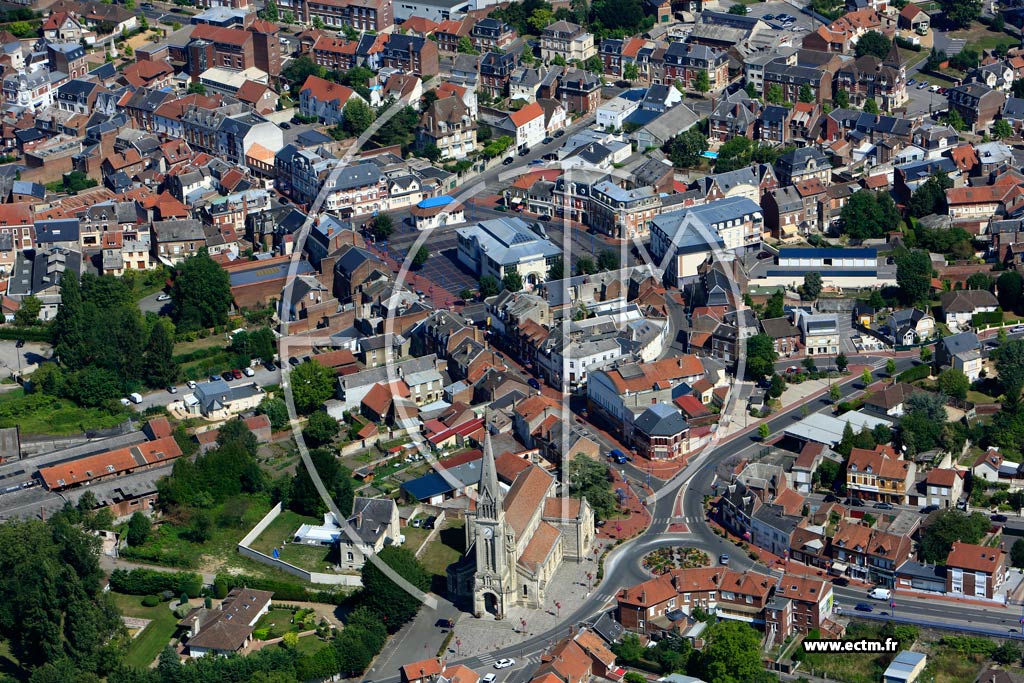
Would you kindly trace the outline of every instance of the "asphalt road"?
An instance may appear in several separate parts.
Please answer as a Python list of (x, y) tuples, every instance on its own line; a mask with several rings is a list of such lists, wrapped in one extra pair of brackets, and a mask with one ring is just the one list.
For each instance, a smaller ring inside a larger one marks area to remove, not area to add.
[[(181, 398), (192, 391), (185, 383), (175, 384), (176, 393), (172, 393), (165, 390), (158, 390), (143, 395), (143, 400), (141, 404), (132, 404), (131, 407), (140, 413), (151, 407), (158, 406), (165, 406)], [(262, 365), (253, 368), (255, 375), (251, 377), (245, 377), (228, 383), (231, 384), (240, 384), (255, 383), (262, 387), (279, 384), (281, 380), (280, 370), (269, 371)], [(232, 369), (225, 367), (224, 371)]]

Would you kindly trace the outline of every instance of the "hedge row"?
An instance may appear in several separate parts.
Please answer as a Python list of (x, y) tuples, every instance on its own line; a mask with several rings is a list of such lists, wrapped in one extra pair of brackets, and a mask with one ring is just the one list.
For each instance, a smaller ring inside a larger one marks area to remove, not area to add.
[(27, 341), (50, 343), (52, 335), (49, 327), (37, 326), (30, 327), (0, 326), (0, 339), (7, 340), (12, 340), (23, 339)]
[(111, 589), (117, 592), (135, 595), (152, 595), (170, 591), (177, 595), (186, 593), (191, 597), (199, 597), (202, 593), (204, 583), (200, 574), (188, 572), (167, 572), (141, 568), (129, 570), (117, 569), (112, 572), (110, 579)]
[(911, 382), (928, 378), (931, 373), (930, 365), (926, 364), (921, 364), (908, 369), (899, 374), (896, 379), (901, 382)]
[(172, 359), (175, 364), (183, 364), (219, 355), (225, 352), (225, 347), (213, 346), (194, 350), (190, 352), (174, 355)]
[(349, 597), (346, 592), (327, 590), (311, 590), (297, 584), (288, 582), (251, 576), (241, 575), (218, 574), (216, 578), (216, 584), (224, 584), (229, 590), (238, 587), (247, 587), (253, 589), (274, 592), (274, 600), (305, 602), (317, 602), (340, 605)]

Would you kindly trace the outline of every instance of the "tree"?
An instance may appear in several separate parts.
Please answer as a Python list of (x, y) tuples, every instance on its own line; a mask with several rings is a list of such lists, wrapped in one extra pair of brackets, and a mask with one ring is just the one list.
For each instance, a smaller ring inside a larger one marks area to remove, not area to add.
[(719, 683), (766, 683), (776, 680), (775, 675), (765, 670), (761, 662), (760, 653), (761, 636), (755, 629), (746, 623), (734, 621), (724, 621), (710, 624), (705, 631), (705, 645), (696, 656), (696, 660), (688, 672), (704, 680)]
[[(944, 214), (947, 209), (945, 191), (953, 186), (953, 182), (946, 173), (936, 172), (924, 183), (917, 188), (912, 195), (909, 207), (912, 215), (916, 217), (921, 217), (935, 213)], [(934, 245), (937, 250), (946, 251), (941, 245)], [(950, 231), (935, 231), (939, 233), (953, 233)], [(922, 233), (931, 237), (933, 233)]]
[(196, 255), (186, 258), (178, 268), (171, 293), (175, 322), (179, 330), (188, 331), (225, 324), (233, 299), (228, 272), (210, 258), (204, 247)]
[(350, 97), (343, 109), (343, 130), (355, 137), (360, 137), (373, 123), (376, 117), (374, 110), (361, 98), (354, 97)]
[(880, 109), (877, 102), (874, 98), (867, 98), (864, 103), (863, 110), (865, 113), (872, 114), (876, 114), (880, 113)]
[(997, 374), (1007, 399), (1010, 400), (1019, 397), (1021, 390), (1024, 386), (1024, 340), (1018, 339), (1013, 339), (993, 350), (990, 355), (994, 361)]
[(1012, 566), (1018, 568), (1024, 568), (1024, 538), (1018, 538), (1011, 547), (1010, 557)]
[(275, 0), (266, 0), (262, 14), (263, 18), (271, 22), (275, 22), (279, 21), (279, 12)]
[[(411, 594), (402, 586), (394, 582), (378, 567), (376, 562), (367, 561), (362, 570), (362, 590), (360, 594), (360, 603), (379, 614), (390, 632), (395, 632), (414, 617), (419, 610), (420, 602), (416, 596)], [(377, 554), (377, 558), (419, 591), (429, 591), (431, 582), (430, 575), (411, 551), (406, 547), (387, 546)]]
[(594, 260), (588, 256), (579, 256), (576, 262), (576, 272), (578, 275), (593, 274), (597, 272), (597, 266)]
[(765, 440), (769, 437), (770, 433), (770, 426), (766, 423), (761, 423), (758, 428), (758, 434), (761, 440)]
[(412, 260), (412, 266), (420, 267), (426, 263), (430, 256), (430, 250), (425, 244), (420, 246)]
[(865, 387), (870, 385), (873, 381), (873, 377), (870, 369), (865, 368), (862, 373), (861, 378), (861, 382)]
[(278, 431), (285, 427), (289, 422), (289, 418), (286, 404), (281, 398), (263, 398), (256, 410), (257, 413), (266, 415), (270, 421), (272, 431)]
[(991, 277), (984, 273), (973, 273), (966, 279), (966, 286), (968, 290), (983, 290), (990, 291), (993, 285), (993, 281)]
[(472, 42), (468, 36), (461, 36), (457, 46), (458, 53), (474, 55), (479, 54), (478, 50), (473, 46)]
[(880, 192), (859, 191), (852, 194), (840, 212), (842, 231), (852, 238), (861, 240), (880, 237), (887, 232), (896, 229), (900, 222), (900, 215), (894, 201), (888, 193)]
[(939, 0), (938, 4), (942, 10), (948, 24), (953, 28), (963, 28), (968, 26), (972, 22), (977, 20), (981, 15), (982, 6), (980, 0)]
[(896, 371), (896, 365), (895, 360), (891, 358), (886, 361), (885, 370), (887, 375), (891, 378), (895, 375)]
[(1016, 312), (1021, 309), (1022, 293), (1022, 287), (1024, 287), (1024, 279), (1021, 274), (1013, 270), (1007, 270), (1000, 274), (996, 283), (997, 294), (1000, 307), (1005, 311), (1012, 311)]
[(528, 24), (532, 28), (536, 35), (540, 35), (546, 27), (555, 21), (553, 13), (549, 5), (548, 7), (539, 7), (532, 12), (527, 20)]
[(801, 291), (801, 297), (806, 300), (813, 301), (819, 297), (823, 286), (821, 274), (817, 272), (809, 272), (805, 274), (803, 287)]
[(871, 55), (881, 59), (885, 59), (891, 50), (892, 44), (888, 37), (877, 31), (872, 30), (865, 33), (861, 36), (856, 45), (855, 53), (858, 58), (867, 55)]
[(689, 168), (699, 164), (703, 154), (708, 148), (708, 140), (698, 127), (693, 127), (670, 140), (666, 146), (666, 152), (673, 165), (678, 168)]
[(899, 440), (911, 456), (941, 445), (943, 434), (943, 427), (946, 421), (945, 399), (942, 395), (922, 392), (911, 396), (905, 402), (905, 416), (900, 420)]
[(964, 543), (975, 544), (981, 540), (990, 527), (990, 522), (984, 514), (976, 512), (970, 514), (954, 509), (948, 509), (941, 512), (932, 519), (931, 524), (924, 529), (919, 548), (923, 561), (935, 563), (945, 562), (954, 542), (959, 541)]
[(74, 371), (83, 367), (89, 354), (87, 346), (85, 330), (85, 314), (80, 282), (76, 274), (66, 270), (60, 284), (61, 304), (55, 317), (52, 330), (52, 338), (54, 346), (54, 353), (64, 367)]
[(139, 546), (145, 544), (151, 534), (152, 529), (152, 525), (149, 518), (143, 513), (137, 511), (130, 518), (127, 531), (126, 540), (129, 546)]
[(1012, 128), (1008, 121), (1004, 119), (998, 119), (993, 123), (992, 132), (994, 138), (1001, 139), (1012, 137), (1014, 133)]
[(625, 64), (622, 71), (624, 79), (631, 82), (636, 81), (639, 77), (639, 71), (636, 63), (631, 61)]
[(702, 95), (710, 90), (710, 83), (707, 70), (700, 70), (697, 74), (693, 81), (693, 88)]
[(502, 284), (504, 288), (512, 292), (518, 292), (522, 290), (523, 286), (523, 279), (519, 272), (515, 270), (508, 270), (505, 274), (502, 280)]
[(485, 275), (480, 280), (479, 291), (482, 298), (488, 298), (497, 294), (501, 291), (501, 286), (497, 279), (490, 275)]
[(897, 274), (897, 282), (901, 296), (907, 304), (912, 305), (925, 300), (931, 288), (932, 266), (927, 252), (919, 250), (913, 250), (896, 258)]
[(728, 13), (736, 15), (745, 16), (747, 13), (747, 8), (745, 4), (737, 3), (730, 6)]
[[(354, 495), (354, 485), (351, 474), (329, 450), (322, 448), (315, 448), (308, 453), (313, 466), (327, 490), (330, 497), (344, 516), (351, 513)], [(328, 510), (316, 489), (303, 461), (301, 461), (293, 477), (288, 503), (290, 509), (297, 513), (312, 516), (319, 516)]]
[(944, 394), (961, 400), (965, 400), (970, 386), (969, 380), (962, 370), (955, 368), (948, 368), (940, 373), (938, 377), (938, 388)]
[(29, 295), (24, 297), (14, 315), (14, 321), (17, 326), (29, 326), (39, 324), (39, 315), (42, 309), (42, 304), (41, 300), (33, 295)]
[(833, 102), (837, 108), (848, 108), (850, 104), (849, 101), (849, 95), (847, 91), (839, 87), (834, 94)]
[(832, 384), (829, 388), (829, 396), (830, 400), (834, 403), (838, 402), (841, 397), (841, 392), (840, 388), (838, 384)]
[(373, 219), (370, 230), (376, 240), (386, 241), (394, 231), (394, 226), (393, 221), (389, 215), (385, 214), (380, 214)]
[[(992, 659), (998, 663), (1003, 665), (1016, 664), (1020, 663), (1022, 654), (1019, 646), (1011, 640), (1006, 640), (992, 652)], [(997, 18), (1001, 19), (1001, 15), (997, 14)]]
[(767, 88), (765, 95), (767, 102), (774, 104), (782, 104), (785, 100), (785, 95), (781, 85), (773, 83)]
[(772, 293), (765, 305), (763, 313), (763, 319), (770, 319), (783, 317), (785, 315), (784, 302), (784, 292), (780, 289)]
[(786, 388), (786, 383), (783, 377), (777, 373), (772, 375), (769, 386), (768, 393), (771, 398), (779, 398), (784, 392)]
[(173, 359), (173, 349), (174, 343), (163, 321), (159, 321), (152, 327), (143, 357), (143, 375), (148, 386), (153, 388), (171, 386), (177, 378), (178, 368)]
[(962, 116), (956, 109), (950, 109), (945, 117), (945, 122), (956, 131), (962, 131), (966, 129), (967, 125)]
[(616, 500), (609, 486), (607, 466), (603, 463), (595, 460), (584, 454), (580, 453), (573, 456), (570, 462), (568, 470), (568, 479), (570, 486), (570, 494), (575, 497), (585, 497), (595, 511), (596, 516), (601, 519), (606, 519), (615, 513), (616, 505)]
[(325, 367), (315, 360), (309, 360), (297, 366), (291, 373), (290, 381), (292, 388), (296, 412), (305, 415), (317, 410), (323, 403), (334, 395), (336, 377), (333, 371)]
[(839, 353), (835, 359), (835, 363), (840, 372), (845, 372), (848, 366), (848, 361), (847, 356), (843, 353)]
[(206, 95), (206, 89), (204, 84), (197, 81), (193, 81), (188, 85), (187, 91), (189, 94), (193, 94)]
[(560, 280), (564, 278), (564, 261), (560, 255), (553, 260), (548, 269), (547, 280), (552, 281)]
[(774, 372), (774, 364), (778, 359), (778, 355), (774, 348), (774, 343), (771, 337), (763, 333), (748, 337), (746, 348), (747, 352), (746, 367), (747, 377), (752, 380), (759, 380)]
[(314, 446), (321, 446), (329, 443), (336, 437), (339, 432), (339, 425), (337, 421), (325, 412), (319, 410), (312, 413), (308, 419), (306, 427), (303, 430), (303, 437)]
[(613, 270), (617, 270), (619, 267), (619, 257), (613, 250), (604, 249), (598, 255), (596, 265), (598, 270), (602, 272)]
[(819, 483), (821, 487), (831, 490), (838, 480), (840, 468), (839, 463), (829, 459), (823, 459), (816, 472)]

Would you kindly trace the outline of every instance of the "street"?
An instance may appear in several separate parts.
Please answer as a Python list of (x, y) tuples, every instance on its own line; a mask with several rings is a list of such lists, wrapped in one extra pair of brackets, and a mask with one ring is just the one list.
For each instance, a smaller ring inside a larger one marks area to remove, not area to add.
[[(186, 394), (193, 393), (185, 383), (175, 385), (177, 392), (173, 394), (165, 390), (156, 390), (142, 395), (142, 404), (131, 404), (132, 408), (140, 413), (151, 407), (160, 406), (165, 406), (175, 401), (181, 400)], [(276, 385), (280, 383), (281, 379), (280, 370), (269, 371), (263, 365), (253, 366), (254, 377), (245, 377), (231, 382), (228, 384), (243, 384), (254, 383), (261, 387)], [(224, 368), (225, 372), (232, 368)]]

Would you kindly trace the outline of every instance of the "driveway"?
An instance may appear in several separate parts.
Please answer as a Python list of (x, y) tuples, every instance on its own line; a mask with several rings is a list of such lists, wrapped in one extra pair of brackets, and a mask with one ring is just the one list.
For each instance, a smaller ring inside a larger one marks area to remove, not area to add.
[(22, 372), (31, 372), (41, 361), (49, 359), (52, 354), (52, 348), (49, 344), (34, 342), (28, 342), (20, 349), (16, 347), (16, 341), (0, 341), (0, 376), (5, 376)]

